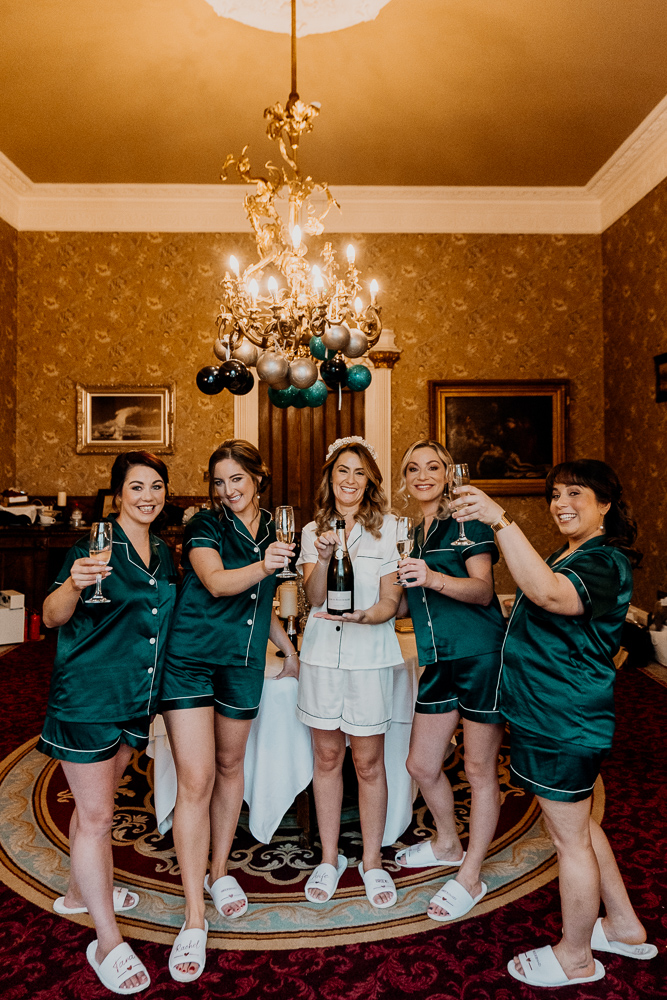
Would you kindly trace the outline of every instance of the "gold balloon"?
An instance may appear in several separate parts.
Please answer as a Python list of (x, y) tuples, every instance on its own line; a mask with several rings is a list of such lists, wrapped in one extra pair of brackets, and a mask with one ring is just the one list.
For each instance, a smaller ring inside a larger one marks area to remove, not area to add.
[(318, 377), (318, 370), (316, 365), (310, 358), (298, 358), (290, 364), (289, 373), (290, 383), (300, 389), (308, 388), (316, 382)]
[(348, 344), (344, 349), (343, 353), (350, 358), (357, 358), (363, 356), (368, 349), (368, 338), (359, 328), (352, 328), (350, 332), (350, 339)]
[(257, 372), (259, 377), (270, 385), (274, 385), (288, 379), (289, 365), (287, 358), (272, 351), (266, 351), (260, 356), (256, 366)]
[(322, 336), (322, 339), (327, 349), (337, 351), (343, 351), (349, 342), (350, 338), (350, 330), (348, 326), (344, 324), (329, 326)]
[(258, 348), (248, 340), (244, 338), (232, 353), (231, 357), (242, 362), (249, 367), (254, 366), (258, 360), (259, 352)]

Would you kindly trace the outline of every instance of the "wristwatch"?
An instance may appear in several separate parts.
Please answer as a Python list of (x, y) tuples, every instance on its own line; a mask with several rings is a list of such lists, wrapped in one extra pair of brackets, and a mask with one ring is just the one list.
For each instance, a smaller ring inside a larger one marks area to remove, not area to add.
[(501, 516), (499, 520), (495, 523), (491, 525), (492, 530), (496, 532), (502, 528), (506, 527), (513, 523), (513, 518), (504, 511), (503, 511)]

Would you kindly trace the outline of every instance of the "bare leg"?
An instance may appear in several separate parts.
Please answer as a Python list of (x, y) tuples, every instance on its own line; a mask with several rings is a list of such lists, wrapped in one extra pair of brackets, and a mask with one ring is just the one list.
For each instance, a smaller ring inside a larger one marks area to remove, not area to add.
[[(229, 719), (215, 712), (215, 782), (210, 806), (212, 857), (209, 880), (212, 885), (218, 878), (227, 874), (227, 865), (242, 806), (244, 789), (244, 763), (245, 751), (252, 720)], [(223, 912), (228, 916), (243, 908), (243, 901), (239, 900), (224, 907)]]
[[(337, 867), (338, 849), (343, 792), (342, 770), (346, 747), (346, 736), (340, 729), (332, 730), (323, 730), (312, 728), (311, 732), (313, 744), (314, 762), (313, 790), (320, 838), (322, 845), (322, 862)], [(324, 899), (326, 895), (321, 889), (310, 889), (309, 893), (313, 899)]]
[[(465, 859), (456, 876), (456, 880), (461, 883), (474, 899), (482, 892), (480, 870), (496, 829), (500, 810), (500, 793), (498, 775), (498, 755), (504, 731), (504, 724), (485, 724), (473, 722), (464, 718), (463, 722), (465, 755), (465, 772), (471, 787), (471, 805), (469, 825), (469, 842)], [(447, 910), (435, 904), (430, 904), (429, 911), (440, 915), (447, 914)]]
[[(381, 847), (386, 818), (387, 804), (387, 785), (384, 761), (384, 733), (370, 736), (350, 736), (350, 743), (358, 781), (359, 795), (359, 808), (363, 847), (362, 861), (364, 872), (382, 868)], [(374, 903), (379, 904), (387, 902), (392, 898), (392, 893), (382, 892), (374, 897)]]
[(608, 940), (619, 941), (629, 944), (643, 944), (646, 940), (646, 933), (632, 906), (607, 837), (597, 822), (591, 818), (590, 823), (591, 838), (600, 871), (601, 895), (606, 912), (601, 925)]
[(410, 741), (410, 749), (406, 765), (411, 776), (418, 784), (422, 795), (435, 820), (436, 834), (431, 846), (437, 859), (459, 861), (463, 853), (455, 822), (453, 794), (450, 783), (443, 771), (442, 766), (452, 736), (458, 726), (459, 718), (458, 711), (439, 714), (429, 714), (415, 713)]
[[(210, 840), (209, 808), (214, 780), (214, 755), (213, 706), (170, 711), (163, 713), (177, 774), (178, 786), (173, 823), (173, 836), (185, 897), (185, 928), (205, 929), (205, 909), (203, 887), (207, 864)], [(194, 973), (198, 967), (195, 962), (176, 967), (182, 972)]]
[[(121, 763), (116, 758), (103, 762), (79, 764), (63, 761), (62, 766), (74, 798), (78, 814), (75, 839), (71, 849), (71, 867), (74, 880), (94, 922), (98, 943), (96, 959), (100, 963), (122, 940), (112, 903), (113, 877), (113, 862), (110, 833), (112, 827), (117, 773)], [(123, 990), (148, 982), (145, 973), (140, 972), (123, 984)], [(131, 749), (123, 745), (117, 753), (124, 759), (123, 770), (131, 754)]]
[[(591, 798), (575, 803), (548, 800), (538, 796), (548, 828), (556, 848), (559, 865), (559, 888), (561, 900), (563, 928), (561, 941), (554, 947), (554, 951), (568, 979), (594, 975), (595, 967), (590, 945), (593, 928), (598, 915), (600, 903), (600, 871), (591, 840), (590, 821)], [(519, 960), (515, 957), (516, 970), (524, 974)]]
[[(114, 759), (115, 769), (115, 789), (117, 789), (132, 754), (132, 748), (122, 743)], [(72, 908), (77, 908), (84, 905), (81, 891), (71, 872), (67, 891), (64, 898), (65, 906)], [(76, 807), (72, 813), (69, 826), (70, 855), (75, 840), (78, 823), (78, 815)], [(129, 907), (132, 901), (130, 897), (126, 897), (124, 908)]]

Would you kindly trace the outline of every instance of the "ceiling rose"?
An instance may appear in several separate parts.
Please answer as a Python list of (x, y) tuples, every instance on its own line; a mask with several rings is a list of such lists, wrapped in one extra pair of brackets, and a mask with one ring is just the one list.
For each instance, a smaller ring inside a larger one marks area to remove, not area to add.
[[(389, 0), (299, 0), (297, 15), (297, 36), (337, 31), (362, 22), (373, 20)], [(246, 25), (268, 31), (290, 34), (290, 0), (206, 0), (219, 15), (236, 20)]]

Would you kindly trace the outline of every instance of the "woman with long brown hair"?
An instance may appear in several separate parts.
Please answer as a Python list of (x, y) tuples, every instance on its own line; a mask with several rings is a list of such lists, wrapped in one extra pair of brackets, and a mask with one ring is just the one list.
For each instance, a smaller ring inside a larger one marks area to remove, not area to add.
[[(259, 497), (270, 481), (270, 474), (257, 449), (245, 440), (224, 441), (209, 458), (209, 492), (212, 509), (199, 511), (186, 525), (183, 543), (184, 581), (174, 617), (160, 702), (175, 762), (178, 786), (173, 825), (174, 841), (185, 893), (185, 921), (172, 949), (169, 966), (172, 977), (181, 983), (196, 980), (204, 970), (207, 923), (204, 916), (204, 887), (225, 919), (237, 919), (247, 911), (248, 900), (235, 877), (227, 873), (227, 864), (243, 800), (245, 751), (252, 720), (257, 715), (263, 684), (268, 637), (286, 654), (285, 665), (279, 677), (298, 675), (298, 657), (272, 608), (277, 573), (295, 546), (277, 542), (272, 516), (260, 508)], [(206, 876), (209, 842), (212, 850), (210, 872)]]
[[(459, 871), (431, 898), (427, 913), (434, 921), (446, 922), (464, 915), (486, 895), (486, 884), (480, 880), (480, 869), (496, 828), (500, 807), (498, 756), (505, 723), (494, 703), (500, 668), (500, 652), (504, 636), (503, 618), (494, 591), (492, 565), (499, 557), (492, 530), (484, 525), (475, 525), (468, 547), (456, 547), (457, 526), (450, 516), (448, 486), (453, 459), (437, 440), (419, 440), (408, 448), (401, 463), (401, 492), (418, 503), (422, 516), (416, 530), (413, 554), (399, 564), (400, 578), (404, 584), (414, 626), (420, 666), (425, 668), (420, 679), (407, 764), (408, 771), (417, 782), (436, 823), (436, 837), (399, 851), (395, 860), (405, 868), (456, 867)], [(468, 848), (464, 853), (458, 836), (451, 786), (441, 767), (460, 719), (463, 725), (466, 774), (472, 788)]]
[[(315, 520), (304, 527), (298, 565), (302, 568), (306, 593), (312, 607), (303, 637), (297, 715), (311, 729), (314, 754), (313, 786), (323, 858), (309, 879), (305, 891), (308, 901), (324, 904), (332, 896), (348, 861), (338, 851), (343, 786), (342, 769), (348, 737), (359, 785), (359, 808), (363, 846), (359, 870), (371, 905), (381, 908), (392, 906), (398, 898), (392, 878), (382, 869), (381, 847), (387, 809), (387, 787), (384, 760), (384, 735), (391, 723), (393, 692), (393, 667), (403, 661), (393, 622), (401, 592), (394, 585), (397, 560), (395, 519), (389, 513), (374, 449), (359, 436), (335, 440), (328, 450), (317, 495)], [(347, 546), (354, 570), (354, 611), (340, 616), (327, 615), (327, 576), (329, 563), (340, 540), (333, 529), (336, 521), (344, 522)]]

